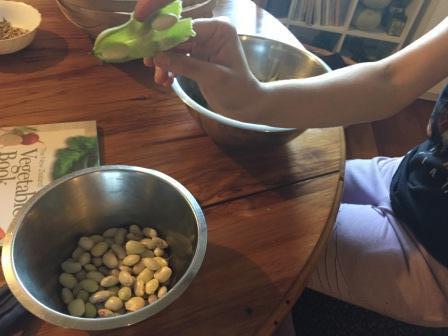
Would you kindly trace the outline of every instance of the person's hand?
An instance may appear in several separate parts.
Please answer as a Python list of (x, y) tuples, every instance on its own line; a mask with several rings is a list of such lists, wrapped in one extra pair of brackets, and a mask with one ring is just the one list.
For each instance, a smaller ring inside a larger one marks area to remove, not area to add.
[(162, 85), (169, 86), (172, 82), (172, 75), (182, 75), (196, 81), (210, 108), (215, 112), (244, 121), (257, 119), (254, 115), (257, 110), (256, 106), (260, 103), (261, 85), (252, 74), (247, 64), (242, 47), (235, 29), (230, 23), (216, 19), (202, 19), (194, 22), (194, 26), (197, 36), (180, 46), (173, 51), (157, 54), (154, 59), (146, 59), (145, 64), (149, 66), (155, 65), (155, 82)]
[[(257, 111), (257, 105), (261, 105), (261, 85), (249, 70), (236, 30), (231, 24), (220, 20), (203, 19), (194, 21), (194, 26), (197, 36), (172, 51), (159, 54), (153, 59), (144, 59), (146, 66), (155, 66), (154, 80), (157, 84), (168, 86), (172, 85), (173, 75), (183, 75), (196, 81), (210, 108), (217, 113), (243, 121), (257, 119), (253, 114)], [(139, 0), (136, 5), (134, 15), (137, 19), (142, 21), (173, 0)]]
[(135, 7), (134, 12), (134, 16), (137, 20), (142, 21), (143, 21), (152, 14), (156, 11), (163, 7), (173, 1), (171, 0), (138, 0)]

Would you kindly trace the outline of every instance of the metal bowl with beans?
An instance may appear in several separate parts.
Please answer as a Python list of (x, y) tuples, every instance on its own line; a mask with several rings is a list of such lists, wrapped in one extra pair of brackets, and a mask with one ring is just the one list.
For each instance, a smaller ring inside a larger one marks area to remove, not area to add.
[(67, 328), (87, 330), (103, 330), (128, 326), (148, 318), (157, 313), (162, 314), (164, 309), (175, 301), (187, 288), (198, 272), (204, 258), (207, 241), (207, 228), (202, 209), (189, 191), (171, 177), (154, 170), (137, 167), (119, 165), (88, 168), (65, 176), (44, 187), (24, 205), (10, 226), (5, 238), (2, 253), (2, 266), (8, 286), (14, 295), (25, 308), (38, 317), (50, 323)]
[(61, 299), (67, 307), (68, 313), (73, 316), (90, 318), (118, 316), (130, 312), (134, 312), (156, 302), (167, 294), (170, 287), (169, 282), (173, 272), (170, 266), (168, 244), (154, 228), (148, 227), (141, 229), (140, 225), (133, 224), (128, 227), (107, 228), (101, 235), (97, 234), (81, 237), (70, 258), (61, 263), (62, 272), (59, 276), (58, 280), (62, 287), (61, 292)]

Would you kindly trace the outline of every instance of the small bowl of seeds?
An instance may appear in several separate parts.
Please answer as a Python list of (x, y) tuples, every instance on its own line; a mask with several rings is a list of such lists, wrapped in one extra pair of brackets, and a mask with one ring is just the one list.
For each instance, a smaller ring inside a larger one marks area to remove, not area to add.
[(128, 326), (160, 313), (183, 293), (197, 274), (204, 258), (207, 241), (207, 226), (200, 206), (188, 190), (172, 178), (158, 171), (137, 167), (117, 165), (88, 168), (65, 176), (49, 184), (33, 196), (21, 209), (8, 229), (2, 251), (2, 266), (8, 286), (22, 305), (36, 316), (50, 323), (66, 328), (89, 330), (104, 330)]
[(22, 2), (0, 0), (0, 55), (13, 53), (23, 49), (29, 45), (34, 39), (37, 29), (41, 22), (41, 15), (38, 10), (31, 6)]

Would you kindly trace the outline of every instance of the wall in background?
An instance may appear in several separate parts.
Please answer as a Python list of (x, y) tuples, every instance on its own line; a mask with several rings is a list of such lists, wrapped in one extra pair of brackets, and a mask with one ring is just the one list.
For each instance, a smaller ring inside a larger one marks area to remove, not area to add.
[[(409, 40), (407, 42), (409, 43), (417, 39), (435, 26), (448, 16), (448, 0), (432, 0), (426, 2), (424, 10), (422, 11), (417, 20), (417, 23), (414, 27), (409, 36)], [(435, 86), (426, 93), (422, 98), (432, 100), (436, 100), (439, 94), (448, 83), (448, 77), (446, 79)]]
[[(355, 9), (362, 0), (318, 0), (322, 2), (334, 1), (351, 4), (343, 11), (347, 13), (345, 22), (340, 26), (301, 22), (296, 19), (298, 5), (306, 0), (267, 0), (265, 8), (278, 18), (304, 43), (335, 52), (351, 57), (357, 61), (380, 59), (412, 42), (428, 31), (448, 16), (448, 0), (410, 0), (411, 5), (407, 13), (408, 17), (407, 26), (401, 37), (388, 36), (380, 31), (376, 32), (364, 32), (360, 30), (353, 29), (352, 19)], [(448, 82), (447, 78), (427, 92), (422, 98), (434, 101)]]

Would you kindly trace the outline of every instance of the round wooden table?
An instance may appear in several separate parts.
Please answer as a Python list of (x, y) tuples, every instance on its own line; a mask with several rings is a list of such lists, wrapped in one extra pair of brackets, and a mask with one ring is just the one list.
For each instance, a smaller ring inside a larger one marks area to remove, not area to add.
[[(52, 0), (29, 0), (43, 15), (42, 25), (32, 46), (14, 55), (0, 56), (0, 126), (8, 126), (86, 120), (98, 120), (103, 164), (127, 164), (157, 169), (175, 178), (190, 190), (203, 207), (207, 221), (209, 238), (205, 260), (197, 277), (183, 295), (163, 312), (137, 325), (117, 330), (91, 333), (58, 328), (35, 318), (18, 322), (18, 329), (34, 335), (82, 335), (93, 334), (116, 335), (233, 335), (270, 334), (300, 296), (306, 280), (329, 236), (340, 202), (345, 154), (344, 134), (341, 128), (310, 129), (285, 146), (267, 150), (251, 151), (233, 151), (219, 147), (197, 126), (179, 99), (168, 90), (155, 86), (152, 80), (152, 71), (135, 62), (121, 65), (101, 65), (90, 53), (92, 41), (62, 16)], [(299, 42), (280, 22), (248, 0), (220, 0), (215, 10), (215, 15), (228, 15), (241, 33), (252, 34), (256, 33), (299, 46)]]

